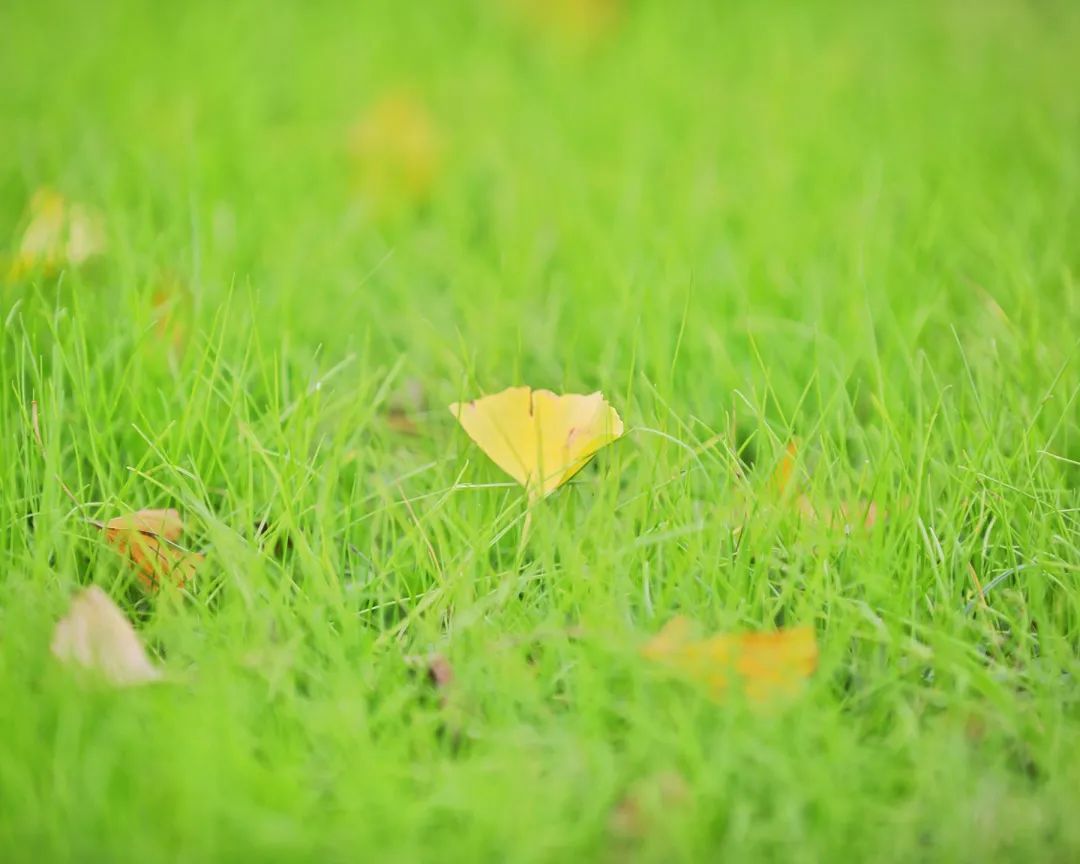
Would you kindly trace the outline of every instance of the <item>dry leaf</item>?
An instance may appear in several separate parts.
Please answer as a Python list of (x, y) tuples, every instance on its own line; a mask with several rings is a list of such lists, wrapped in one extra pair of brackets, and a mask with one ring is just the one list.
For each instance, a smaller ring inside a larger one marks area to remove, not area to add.
[(102, 525), (108, 541), (123, 555), (130, 557), (144, 588), (152, 592), (160, 586), (160, 579), (163, 575), (179, 587), (183, 587), (194, 575), (196, 568), (204, 559), (204, 555), (187, 551), (177, 545), (183, 531), (183, 522), (175, 509), (146, 509), (112, 519)]
[(397, 90), (389, 93), (373, 105), (353, 127), (349, 136), (349, 148), (353, 158), (356, 181), (362, 195), (382, 215), (425, 201), (433, 188), (441, 160), (441, 147), (435, 123), (424, 103), (414, 94), (406, 90)]
[(103, 252), (106, 244), (101, 216), (85, 205), (68, 201), (54, 189), (41, 188), (32, 196), (28, 210), (28, 221), (11, 266), (9, 275), (11, 279), (19, 278), (36, 269), (50, 275), (67, 266), (78, 266), (90, 258)]
[(73, 600), (67, 615), (57, 623), (51, 645), (51, 653), (63, 663), (72, 663), (98, 672), (109, 682), (116, 686), (138, 685), (158, 680), (163, 676), (160, 670), (152, 664), (130, 622), (106, 593), (96, 586), (91, 586), (78, 594)]
[(601, 393), (557, 395), (549, 390), (533, 390), (528, 387), (512, 387), (500, 393), (463, 403), (455, 403), (449, 407), (467, 433), (498, 466), (526, 488), (532, 500), (546, 497), (573, 477), (596, 452), (623, 435), (623, 424), (617, 412), (604, 399)]
[(676, 616), (642, 648), (645, 658), (664, 664), (688, 678), (708, 686), (713, 695), (721, 697), (727, 694), (734, 678), (752, 702), (762, 702), (773, 696), (795, 692), (803, 680), (813, 672), (817, 665), (818, 648), (814, 631), (808, 626), (770, 632), (714, 635), (702, 638), (696, 636), (694, 624), (683, 616)]

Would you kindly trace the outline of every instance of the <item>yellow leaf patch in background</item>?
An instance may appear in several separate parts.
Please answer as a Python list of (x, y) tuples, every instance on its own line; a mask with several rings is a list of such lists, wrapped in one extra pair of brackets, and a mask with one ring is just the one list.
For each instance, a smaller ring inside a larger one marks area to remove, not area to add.
[(175, 509), (146, 509), (112, 519), (101, 525), (109, 542), (134, 564), (142, 586), (149, 591), (158, 590), (163, 575), (182, 588), (194, 575), (196, 568), (204, 559), (203, 555), (185, 550), (177, 545), (183, 531), (183, 522)]
[(696, 625), (683, 616), (676, 616), (641, 649), (645, 658), (662, 664), (691, 680), (706, 686), (715, 697), (722, 697), (728, 693), (733, 684), (741, 687), (752, 702), (763, 702), (772, 697), (793, 693), (817, 667), (818, 649), (815, 633), (811, 627), (801, 627), (771, 632), (720, 634), (704, 637), (696, 636)]
[(623, 423), (618, 414), (599, 392), (587, 395), (571, 394), (559, 395), (547, 390), (534, 390), (529, 387), (512, 387), (497, 394), (450, 406), (451, 411), (467, 433), (494, 463), (527, 489), (531, 500), (546, 497), (572, 478), (597, 451), (623, 435)]
[(76, 595), (66, 616), (57, 623), (51, 644), (51, 652), (61, 662), (80, 666), (98, 673), (108, 682), (116, 686), (138, 685), (160, 680), (163, 674), (151, 661), (129, 620), (104, 591), (96, 586), (91, 586)]
[(90, 258), (103, 252), (106, 246), (105, 234), (100, 215), (86, 205), (67, 201), (58, 191), (48, 188), (41, 188), (32, 196), (28, 210), (28, 220), (10, 268), (9, 277), (15, 280), (36, 269), (49, 276), (66, 266), (78, 266)]
[(615, 32), (623, 13), (623, 0), (508, 0), (525, 27), (536, 34), (566, 48), (576, 50), (590, 49), (598, 45)]
[(349, 135), (349, 149), (353, 160), (356, 184), (361, 195), (378, 215), (387, 215), (421, 203), (427, 199), (433, 189), (441, 161), (441, 145), (435, 122), (426, 106), (418, 96), (406, 90), (394, 90), (376, 102), (352, 128)]

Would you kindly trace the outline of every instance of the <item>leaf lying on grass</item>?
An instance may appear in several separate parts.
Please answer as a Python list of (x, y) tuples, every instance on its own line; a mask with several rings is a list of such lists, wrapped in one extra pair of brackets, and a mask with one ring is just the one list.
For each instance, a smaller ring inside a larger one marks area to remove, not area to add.
[(149, 659), (133, 627), (123, 613), (102, 589), (92, 585), (75, 596), (67, 615), (56, 624), (50, 650), (56, 658), (66, 664), (74, 664), (101, 674), (108, 682), (116, 686), (133, 686), (160, 680), (163, 674)]
[(100, 215), (85, 205), (68, 201), (55, 189), (43, 188), (34, 193), (29, 204), (27, 224), (10, 268), (9, 278), (17, 279), (36, 269), (50, 275), (67, 266), (78, 266), (90, 258), (103, 252), (105, 248), (105, 235)]
[(818, 657), (818, 648), (814, 631), (808, 626), (770, 632), (713, 635), (701, 638), (696, 635), (696, 625), (684, 616), (677, 616), (642, 647), (642, 655), (648, 659), (663, 664), (689, 679), (707, 686), (715, 697), (727, 696), (734, 680), (752, 702), (763, 702), (775, 696), (793, 693), (816, 668)]
[(597, 451), (623, 435), (623, 424), (618, 414), (599, 392), (588, 395), (570, 394), (558, 395), (548, 390), (534, 390), (529, 387), (511, 387), (497, 394), (451, 405), (450, 409), (468, 434), (499, 467), (527, 489), (531, 501), (546, 497), (572, 478)]
[(183, 523), (176, 509), (146, 509), (114, 518), (105, 523), (94, 523), (104, 530), (107, 539), (120, 554), (130, 558), (135, 567), (142, 586), (149, 591), (158, 590), (162, 576), (166, 577), (179, 587), (183, 587), (194, 575), (196, 568), (205, 559), (202, 554), (187, 551), (177, 545), (183, 531)]

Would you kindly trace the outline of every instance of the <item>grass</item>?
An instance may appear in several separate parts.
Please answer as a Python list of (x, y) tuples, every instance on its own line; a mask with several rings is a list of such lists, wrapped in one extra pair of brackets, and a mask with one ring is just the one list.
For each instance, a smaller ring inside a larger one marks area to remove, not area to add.
[[(451, 860), (1074, 860), (1080, 855), (1077, 652), (1080, 641), (1080, 363), (1080, 148), (1080, 16), (1072, 2), (627, 4), (617, 25), (588, 44), (530, 24), (509, 4), (8, 3), (0, 11), (0, 244), (13, 255), (33, 190), (48, 185), (102, 213), (109, 251), (86, 265), (0, 284), (0, 860)], [(626, 419), (628, 434), (534, 513), (528, 544), (519, 547), (525, 500), (467, 439), (443, 405), (519, 382), (583, 393), (600, 387)], [(766, 711), (711, 696), (642, 662), (640, 643), (679, 612), (719, 631), (812, 624), (821, 645), (820, 667), (798, 698)], [(406, 86), (429, 108), (442, 153), (428, 198), (378, 214), (358, 203), (347, 142), (351, 123), (382, 96)], [(123, 692), (77, 679), (48, 654), (51, 632), (77, 586), (96, 582), (124, 607), (174, 682)], [(194, 585), (143, 597), (133, 574), (86, 521), (153, 505), (178, 507), (206, 561)], [(797, 488), (816, 502), (874, 502), (882, 517), (870, 530), (812, 518), (769, 487), (789, 440), (798, 440)], [(408, 661), (437, 651), (456, 676), (444, 699)], [(409, 436), (386, 422), (391, 405), (419, 386), (424, 402)], [(611, 823), (634, 800), (630, 830)]]

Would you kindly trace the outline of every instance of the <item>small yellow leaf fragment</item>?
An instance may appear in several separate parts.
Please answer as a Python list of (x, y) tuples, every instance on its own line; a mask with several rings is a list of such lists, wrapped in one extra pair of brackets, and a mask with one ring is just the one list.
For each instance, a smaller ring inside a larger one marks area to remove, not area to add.
[(37, 268), (50, 276), (65, 266), (77, 266), (106, 249), (105, 234), (100, 215), (86, 205), (68, 201), (54, 189), (41, 188), (32, 196), (28, 209), (28, 220), (10, 269), (9, 278), (19, 278)]
[(702, 638), (696, 637), (694, 625), (680, 615), (673, 619), (641, 649), (643, 656), (668, 667), (689, 679), (708, 686), (713, 695), (719, 697), (726, 695), (734, 682), (741, 687), (751, 701), (762, 702), (772, 697), (796, 691), (800, 683), (815, 670), (818, 658), (818, 648), (814, 631), (808, 626), (769, 632), (713, 635)]
[(793, 439), (787, 444), (784, 454), (777, 465), (772, 477), (772, 484), (777, 494), (782, 495), (788, 490), (794, 475), (798, 454), (798, 446)]
[(534, 390), (529, 387), (511, 387), (499, 393), (450, 406), (450, 410), (459, 421), (466, 432), (495, 464), (526, 488), (532, 500), (546, 497), (568, 481), (602, 448), (622, 436), (624, 429), (621, 418), (600, 392), (584, 395), (574, 394), (558, 395), (548, 390)]
[(153, 591), (160, 587), (160, 576), (167, 576), (179, 587), (183, 587), (193, 576), (204, 556), (180, 548), (177, 544), (183, 532), (183, 521), (175, 509), (145, 509), (111, 519), (103, 526), (107, 540), (123, 555), (130, 558), (145, 589)]
[(96, 586), (91, 586), (74, 597), (67, 615), (57, 623), (51, 645), (51, 653), (61, 662), (80, 666), (98, 673), (111, 684), (118, 687), (138, 685), (160, 680), (163, 674), (149, 659), (142, 644), (128, 619), (103, 590)]

